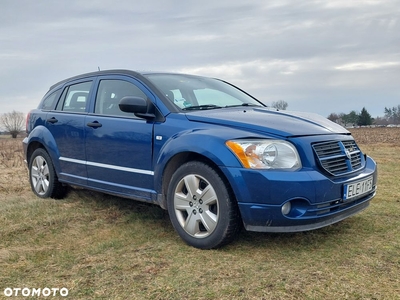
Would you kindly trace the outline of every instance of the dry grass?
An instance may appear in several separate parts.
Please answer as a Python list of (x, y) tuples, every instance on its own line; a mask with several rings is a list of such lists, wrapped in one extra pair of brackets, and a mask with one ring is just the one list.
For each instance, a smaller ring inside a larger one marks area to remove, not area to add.
[[(69, 288), (69, 298), (76, 299), (400, 299), (400, 220), (399, 216), (400, 198), (400, 188), (398, 182), (400, 175), (400, 153), (399, 130), (382, 133), (378, 130), (354, 129), (354, 134), (362, 149), (376, 159), (379, 165), (379, 190), (377, 196), (366, 211), (340, 223), (323, 229), (310, 232), (290, 234), (266, 234), (242, 232), (235, 242), (219, 250), (203, 251), (186, 246), (173, 231), (166, 213), (157, 207), (83, 190), (72, 189), (67, 198), (61, 201), (41, 199), (34, 196), (29, 187), (26, 170), (21, 160), (20, 140), (0, 141), (0, 298), (4, 296), (2, 291), (7, 287), (17, 288), (64, 287)], [(385, 137), (384, 142), (376, 136)], [(375, 136), (376, 142), (372, 140), (371, 134)]]
[(23, 159), (23, 155), (21, 145), (21, 139), (0, 138), (0, 195), (4, 195), (18, 193), (23, 191), (26, 187), (27, 180)]

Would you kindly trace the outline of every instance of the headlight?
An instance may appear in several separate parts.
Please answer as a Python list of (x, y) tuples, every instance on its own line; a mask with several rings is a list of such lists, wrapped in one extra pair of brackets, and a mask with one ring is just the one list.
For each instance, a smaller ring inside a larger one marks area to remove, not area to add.
[(225, 143), (238, 158), (244, 167), (256, 169), (277, 169), (296, 170), (301, 168), (301, 162), (296, 148), (289, 142), (278, 140), (230, 140)]

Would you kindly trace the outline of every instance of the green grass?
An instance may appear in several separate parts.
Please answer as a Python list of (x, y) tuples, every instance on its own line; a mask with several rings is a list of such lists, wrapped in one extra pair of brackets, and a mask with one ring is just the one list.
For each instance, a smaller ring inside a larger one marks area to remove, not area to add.
[(319, 230), (301, 233), (281, 234), (254, 233), (242, 231), (234, 242), (218, 250), (199, 250), (185, 245), (174, 231), (169, 221), (167, 213), (158, 207), (89, 191), (72, 189), (65, 200), (37, 199), (29, 189), (26, 170), (23, 165), (0, 167), (0, 229), (0, 298), (4, 297), (3, 291), (6, 287), (55, 288), (69, 288), (69, 299), (400, 299), (400, 188), (398, 182), (400, 175), (400, 146), (383, 145), (362, 145), (363, 150), (375, 158), (379, 165), (379, 183), (378, 194), (367, 210), (342, 222)]

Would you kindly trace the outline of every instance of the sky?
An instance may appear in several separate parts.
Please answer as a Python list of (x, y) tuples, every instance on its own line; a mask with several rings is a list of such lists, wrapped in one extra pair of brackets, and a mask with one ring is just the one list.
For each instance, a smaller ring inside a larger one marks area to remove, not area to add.
[(400, 105), (400, 0), (319, 0), (307, 1), (263, 0), (187, 0), (183, 1), (173, 0), (95, 0), (43, 0), (39, 1), (21, 0), (0, 0), (0, 114), (15, 110), (25, 113), (36, 107), (51, 85), (66, 78), (88, 72), (110, 69), (126, 69), (142, 71), (167, 71), (216, 77), (233, 83), (268, 105), (280, 100), (288, 103), (288, 110), (314, 112), (326, 117), (331, 113), (348, 113), (353, 110), (360, 112), (364, 106), (372, 117), (384, 116), (384, 108)]

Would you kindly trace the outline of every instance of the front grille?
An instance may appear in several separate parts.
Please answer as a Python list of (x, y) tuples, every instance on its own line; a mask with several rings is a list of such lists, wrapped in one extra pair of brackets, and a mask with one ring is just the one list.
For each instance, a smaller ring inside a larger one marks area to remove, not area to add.
[(356, 171), (362, 168), (365, 162), (362, 153), (354, 140), (348, 140), (344, 141), (333, 141), (317, 143), (312, 145), (312, 146), (317, 157), (317, 160), (322, 168), (330, 174), (335, 176), (342, 175)]

